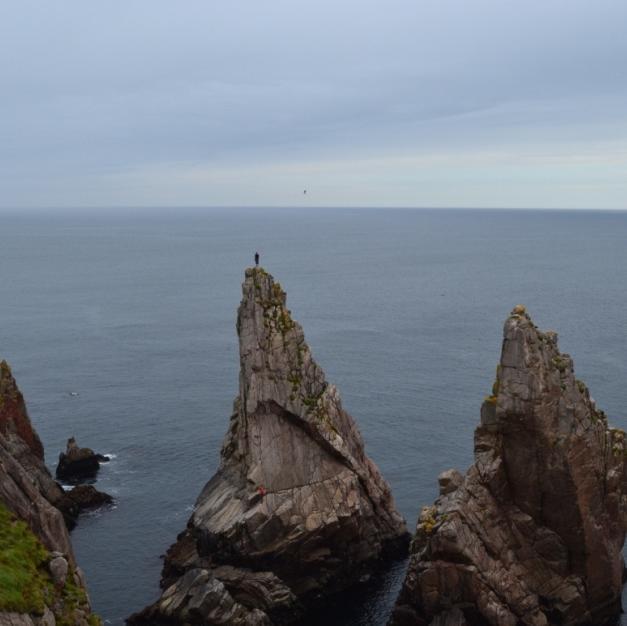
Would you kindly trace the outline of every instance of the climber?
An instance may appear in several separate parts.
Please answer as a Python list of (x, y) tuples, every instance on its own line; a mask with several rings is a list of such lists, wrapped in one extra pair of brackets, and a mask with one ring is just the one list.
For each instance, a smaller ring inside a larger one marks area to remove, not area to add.
[(254, 258), (255, 262), (255, 266), (257, 267), (259, 266), (259, 262), (260, 256), (258, 252), (255, 252)]

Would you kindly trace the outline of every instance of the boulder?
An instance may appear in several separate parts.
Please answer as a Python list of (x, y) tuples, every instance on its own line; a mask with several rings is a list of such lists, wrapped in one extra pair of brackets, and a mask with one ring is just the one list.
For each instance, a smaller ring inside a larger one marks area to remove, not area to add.
[(11, 369), (6, 360), (1, 360), (0, 365), (0, 433), (7, 437), (17, 437), (24, 443), (32, 455), (43, 462), (44, 459), (44, 450), (39, 436), (33, 428), (28, 415), (24, 399), (12, 374)]
[(605, 414), (597, 408), (585, 384), (575, 378), (572, 358), (558, 350), (556, 333), (538, 331), (524, 307), (518, 305), (506, 321), (501, 357), (491, 394), (484, 401), (474, 443), (475, 461), (461, 481), (450, 472), (440, 477), (440, 496), (433, 506), (424, 507), (417, 524), (408, 571), (390, 623), (395, 626), (461, 624), (482, 624), (496, 626), (527, 626), (600, 624), (620, 614), (624, 565), (622, 556), (627, 508), (627, 470), (624, 432), (609, 426)]
[(68, 561), (62, 556), (55, 556), (50, 562), (48, 566), (54, 583), (58, 587), (63, 587), (66, 581), (68, 572)]
[(78, 485), (68, 492), (67, 493), (67, 497), (75, 504), (79, 511), (87, 510), (97, 508), (106, 505), (112, 504), (114, 500), (109, 494), (99, 491), (92, 485)]

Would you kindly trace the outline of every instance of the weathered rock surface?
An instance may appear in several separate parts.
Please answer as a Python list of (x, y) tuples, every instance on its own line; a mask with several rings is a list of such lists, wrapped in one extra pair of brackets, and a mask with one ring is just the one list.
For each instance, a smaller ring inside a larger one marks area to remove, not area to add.
[(17, 436), (28, 448), (35, 457), (43, 461), (44, 457), (43, 446), (39, 437), (32, 427), (26, 408), (23, 396), (18, 387), (7, 362), (3, 359), (0, 363), (0, 433), (6, 437)]
[(624, 432), (608, 426), (605, 414), (597, 409), (584, 383), (575, 379), (571, 357), (559, 352), (556, 333), (539, 331), (520, 304), (505, 322), (502, 353), (493, 392), (482, 404), (481, 425), (475, 430), (475, 461), (462, 480), (450, 471), (440, 477), (441, 494), (433, 506), (423, 508), (417, 527), (407, 575), (391, 621), (394, 626), (487, 624), (496, 626), (600, 624), (620, 611), (627, 497)]
[(96, 508), (114, 503), (113, 497), (106, 493), (99, 491), (92, 485), (79, 485), (66, 492), (67, 498), (73, 502), (77, 508), (79, 512)]
[(82, 448), (78, 446), (74, 437), (68, 439), (65, 453), (60, 453), (59, 460), (56, 470), (56, 477), (61, 480), (67, 480), (74, 481), (94, 478), (100, 468), (100, 463), (110, 461), (109, 457), (95, 452), (89, 448)]
[[(0, 499), (4, 488), (6, 497), (11, 499), (13, 503), (12, 509), (24, 520), (29, 513), (31, 500), (35, 491), (51, 505), (63, 512), (69, 527), (74, 525), (77, 512), (75, 504), (70, 501), (61, 487), (51, 476), (44, 462), (43, 446), (30, 421), (22, 395), (6, 361), (1, 361), (0, 366), (0, 459), (2, 466), (0, 473), (4, 478), (0, 483)], [(14, 484), (21, 484), (20, 489), (16, 488)], [(42, 508), (36, 508), (34, 512), (39, 512)], [(45, 526), (42, 522), (41, 529)]]
[[(41, 589), (46, 602), (43, 607), (34, 595), (23, 596), (16, 608), (10, 594), (3, 595), (0, 604), (0, 624), (47, 626), (54, 626), (58, 620), (79, 625), (99, 624), (98, 618), (91, 613), (82, 575), (76, 563), (62, 511), (77, 506), (67, 499), (61, 487), (53, 480), (44, 463), (43, 448), (28, 416), (24, 401), (6, 362), (0, 364), (0, 526), (0, 552), (14, 546), (13, 539), (18, 537), (29, 545), (41, 546), (35, 550), (32, 563), (25, 560), (0, 561), (2, 581), (30, 580), (35, 589)], [(23, 610), (31, 601), (33, 610)]]
[(167, 554), (162, 582), (165, 592), (154, 605), (129, 619), (130, 623), (264, 624), (285, 623), (296, 620), (302, 606), (353, 584), (376, 567), (387, 556), (405, 550), (407, 539), (405, 523), (395, 508), (389, 488), (373, 462), (365, 454), (363, 441), (352, 418), (343, 410), (337, 389), (328, 383), (307, 346), (301, 326), (292, 320), (282, 288), (262, 268), (246, 270), (237, 324), (240, 348), (240, 389), (222, 451), (220, 468), (200, 494), (187, 529)]

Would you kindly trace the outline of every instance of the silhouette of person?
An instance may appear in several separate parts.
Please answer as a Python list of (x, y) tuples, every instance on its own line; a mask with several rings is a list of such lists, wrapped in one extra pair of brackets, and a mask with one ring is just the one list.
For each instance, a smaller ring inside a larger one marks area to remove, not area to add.
[(260, 257), (258, 252), (255, 252), (254, 258), (255, 262), (255, 266), (259, 266), (259, 261)]

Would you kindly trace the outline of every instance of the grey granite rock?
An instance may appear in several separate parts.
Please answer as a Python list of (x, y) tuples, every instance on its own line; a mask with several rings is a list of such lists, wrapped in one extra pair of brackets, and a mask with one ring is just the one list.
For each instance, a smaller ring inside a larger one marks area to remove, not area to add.
[(0, 626), (35, 626), (34, 622), (30, 615), (26, 614), (22, 614), (11, 612), (0, 612)]
[[(153, 623), (164, 614), (163, 599), (167, 593), (177, 598), (176, 623), (183, 623), (188, 600), (183, 600), (190, 571), (207, 570), (207, 585), (215, 586), (214, 579), (221, 581), (236, 600), (251, 611), (262, 611), (274, 623), (296, 620), (304, 605), (354, 584), (378, 566), (384, 557), (404, 551), (407, 540), (406, 524), (395, 508), (390, 490), (376, 466), (365, 454), (363, 440), (352, 417), (344, 411), (337, 388), (328, 382), (305, 341), (302, 327), (292, 319), (282, 287), (262, 268), (246, 270), (237, 322), (240, 353), (240, 388), (222, 450), (220, 468), (200, 494), (187, 529), (167, 554), (162, 583), (167, 589), (159, 602), (141, 616), (131, 618), (131, 623)], [(219, 623), (214, 616), (198, 623)]]
[(56, 619), (52, 611), (46, 606), (43, 615), (34, 617), (35, 626), (56, 626)]
[(79, 512), (93, 509), (112, 504), (114, 501), (111, 495), (99, 491), (92, 485), (79, 485), (74, 487), (66, 493), (66, 497), (76, 506)]
[(450, 469), (441, 473), (438, 477), (439, 491), (441, 496), (454, 492), (463, 482), (463, 475), (458, 471), (454, 469)]
[(68, 573), (68, 562), (62, 555), (52, 558), (49, 564), (49, 568), (52, 578), (52, 579), (56, 586), (63, 587), (66, 581)]
[(627, 486), (624, 433), (608, 426), (604, 413), (597, 409), (584, 383), (575, 379), (571, 357), (559, 352), (556, 333), (539, 331), (519, 304), (506, 321), (501, 359), (492, 393), (483, 403), (480, 426), (475, 430), (475, 462), (455, 490), (448, 481), (434, 505), (423, 509), (417, 526), (407, 575), (391, 621), (396, 626), (458, 624), (460, 612), (468, 623), (498, 626), (601, 624), (620, 613)]

